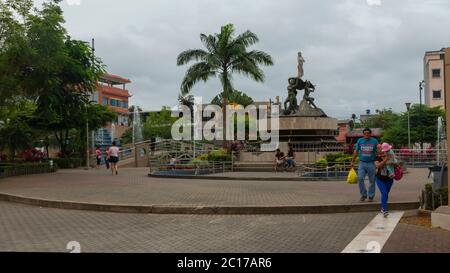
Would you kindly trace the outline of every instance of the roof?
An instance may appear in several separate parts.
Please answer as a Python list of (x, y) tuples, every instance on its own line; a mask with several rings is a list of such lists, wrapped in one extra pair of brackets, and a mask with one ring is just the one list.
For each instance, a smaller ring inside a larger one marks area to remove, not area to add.
[(98, 84), (97, 88), (99, 89), (97, 90), (103, 94), (107, 94), (125, 98), (127, 98), (131, 97), (128, 90), (109, 86), (101, 85), (103, 84)]
[(106, 106), (112, 111), (116, 113), (127, 114), (129, 114), (129, 110), (126, 108), (117, 107), (109, 105)]
[(113, 84), (122, 84), (131, 83), (130, 79), (125, 78), (115, 75), (107, 73), (106, 73), (100, 77), (102, 82), (103, 81)]

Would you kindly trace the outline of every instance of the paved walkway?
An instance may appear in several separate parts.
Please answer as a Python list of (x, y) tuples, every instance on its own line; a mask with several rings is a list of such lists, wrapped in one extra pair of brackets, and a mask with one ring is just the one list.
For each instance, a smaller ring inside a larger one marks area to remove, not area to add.
[(437, 228), (430, 228), (409, 224), (399, 223), (383, 249), (382, 252), (391, 253), (450, 253), (450, 231)]
[[(147, 205), (190, 206), (300, 206), (340, 204), (349, 205), (359, 203), (359, 194), (357, 185), (349, 185), (343, 181), (282, 181), (222, 180), (171, 179), (148, 177), (148, 168), (120, 169), (118, 176), (113, 176), (104, 169), (87, 171), (82, 169), (72, 170), (61, 170), (56, 173), (14, 177), (0, 180), (0, 193), (42, 199), (106, 204)], [(395, 184), (391, 193), (390, 202), (416, 202), (425, 183), (429, 182), (427, 169), (410, 169), (401, 181)], [(376, 202), (381, 197), (377, 190)]]
[(232, 253), (325, 252), (339, 253), (368, 223), (376, 213), (365, 213), (306, 215), (225, 215), (163, 215), (125, 214), (41, 208), (5, 202), (0, 202), (0, 251), (43, 252), (70, 252), (65, 248), (69, 242), (76, 241), (81, 245), (81, 252), (107, 252), (120, 253), (127, 252), (138, 253), (142, 252), (157, 253), (161, 252), (178, 253)]
[[(326, 252), (341, 253), (376, 216), (374, 212), (340, 214), (278, 215), (165, 215), (126, 214), (41, 208), (6, 202), (0, 202), (0, 251), (41, 252), (69, 252), (67, 246), (69, 242), (79, 243), (81, 252), (136, 253), (158, 253), (162, 252), (175, 253), (294, 253)], [(441, 230), (421, 227), (399, 223), (380, 252), (439, 252), (450, 253), (450, 232)]]

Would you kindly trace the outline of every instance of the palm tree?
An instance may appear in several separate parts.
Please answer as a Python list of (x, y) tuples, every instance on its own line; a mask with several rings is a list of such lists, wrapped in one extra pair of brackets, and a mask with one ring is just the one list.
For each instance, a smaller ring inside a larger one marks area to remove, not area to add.
[[(184, 95), (188, 94), (194, 85), (200, 81), (206, 81), (213, 77), (218, 77), (222, 85), (223, 89), (222, 94), (223, 98), (223, 118), (225, 127), (226, 121), (225, 117), (228, 94), (233, 91), (232, 78), (233, 73), (241, 74), (249, 77), (258, 82), (263, 82), (264, 78), (264, 74), (258, 65), (274, 65), (270, 55), (264, 52), (256, 50), (249, 51), (246, 49), (259, 41), (257, 35), (248, 30), (241, 34), (235, 37), (234, 32), (234, 27), (231, 23), (221, 27), (221, 32), (213, 35), (200, 34), (200, 39), (206, 49), (192, 49), (182, 52), (177, 59), (177, 65), (181, 66), (187, 64), (192, 61), (197, 61), (187, 71), (181, 85), (181, 93)], [(226, 133), (225, 128), (223, 131), (225, 140)], [(224, 141), (224, 147), (226, 147), (226, 142)]]

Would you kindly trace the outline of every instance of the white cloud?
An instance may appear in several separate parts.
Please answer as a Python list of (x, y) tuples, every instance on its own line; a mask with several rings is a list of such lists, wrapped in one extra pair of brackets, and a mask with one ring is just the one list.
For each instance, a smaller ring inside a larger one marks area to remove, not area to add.
[(366, 0), (368, 5), (371, 6), (381, 6), (382, 2), (381, 4), (381, 0)]
[(81, 0), (66, 0), (68, 5), (70, 6), (75, 5), (79, 6), (80, 4), (81, 6)]

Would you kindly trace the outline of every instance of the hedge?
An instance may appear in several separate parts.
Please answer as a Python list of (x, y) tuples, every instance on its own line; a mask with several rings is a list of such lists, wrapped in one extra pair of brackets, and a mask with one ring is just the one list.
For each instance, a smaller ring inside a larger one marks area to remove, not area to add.
[(4, 164), (0, 164), (0, 178), (23, 175), (43, 173), (55, 172), (57, 168), (55, 166), (53, 167), (50, 166), (49, 163), (33, 163), (19, 164), (8, 163)]

